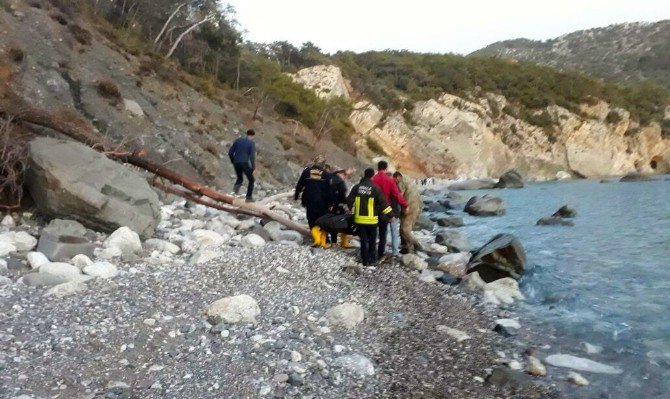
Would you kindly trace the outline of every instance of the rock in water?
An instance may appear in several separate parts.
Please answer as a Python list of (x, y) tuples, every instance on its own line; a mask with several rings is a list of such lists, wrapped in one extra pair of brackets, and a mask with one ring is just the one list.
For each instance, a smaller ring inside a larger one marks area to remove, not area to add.
[(103, 246), (106, 248), (117, 248), (121, 250), (124, 255), (128, 255), (136, 253), (142, 250), (142, 244), (138, 234), (128, 227), (124, 226), (115, 231), (104, 241)]
[(553, 225), (568, 226), (574, 226), (574, 222), (570, 220), (565, 220), (561, 217), (557, 216), (545, 216), (547, 217), (543, 217), (536, 222), (536, 225), (541, 226), (549, 226)]
[(375, 369), (373, 363), (366, 357), (359, 354), (350, 354), (352, 355), (347, 355), (336, 358), (333, 364), (335, 367), (339, 367), (349, 371), (358, 376), (362, 378), (367, 376), (371, 376), (375, 374)]
[(242, 294), (242, 295), (227, 297), (216, 301), (211, 304), (206, 311), (210, 324), (219, 324), (220, 322), (233, 323), (245, 322), (246, 323), (255, 323), (257, 317), (261, 312), (258, 304), (255, 299), (248, 295)]
[(360, 305), (352, 303), (345, 303), (333, 307), (328, 310), (325, 315), (330, 325), (349, 329), (353, 329), (364, 320), (365, 314), (364, 310)]
[(468, 273), (479, 272), (480, 277), (486, 282), (491, 282), (502, 278), (509, 277), (517, 279), (524, 273), (526, 266), (526, 256), (523, 247), (518, 239), (514, 236), (510, 234), (498, 234), (473, 254), (468, 265)]
[(87, 236), (87, 232), (85, 227), (76, 221), (59, 219), (54, 219), (44, 228), (40, 237), (37, 250), (43, 253), (52, 261), (66, 261), (80, 254), (92, 257), (96, 246)]
[(531, 378), (523, 373), (509, 368), (500, 366), (493, 369), (490, 375), (486, 379), (486, 383), (489, 384), (501, 387), (506, 387), (516, 389), (527, 386), (534, 384)]
[(533, 356), (530, 356), (527, 358), (528, 362), (527, 373), (534, 376), (546, 376), (547, 372), (546, 368), (541, 361)]
[(442, 230), (436, 234), (435, 243), (446, 246), (450, 252), (466, 252), (470, 251), (474, 248), (465, 235), (457, 231), (453, 230)]
[(555, 354), (547, 357), (545, 361), (552, 366), (568, 368), (581, 371), (604, 374), (621, 374), (622, 370), (611, 366), (588, 359), (564, 354)]
[(486, 284), (483, 288), (487, 299), (490, 298), (494, 300), (488, 302), (491, 302), (495, 304), (505, 303), (506, 304), (512, 304), (515, 299), (525, 299), (519, 288), (518, 282), (511, 278), (507, 277), (505, 278), (499, 279)]
[(468, 180), (460, 182), (457, 182), (448, 186), (448, 189), (453, 191), (468, 190), (475, 190), (490, 189), (494, 188), (496, 184), (495, 181), (488, 179), (482, 179), (478, 180)]
[(437, 220), (437, 224), (442, 227), (460, 227), (464, 226), (463, 220), (461, 217), (453, 216), (445, 216), (447, 217), (442, 217)]
[(562, 205), (552, 216), (564, 218), (572, 218), (576, 217), (577, 213), (576, 209), (571, 208), (567, 205)]
[(589, 385), (589, 384), (588, 380), (578, 373), (574, 372), (570, 372), (567, 377), (567, 380), (576, 385), (581, 386), (585, 386)]
[(82, 144), (70, 141), (41, 137), (33, 140), (30, 144), (29, 156), (30, 160), (26, 180), (29, 191), (40, 211), (54, 217), (70, 217), (96, 230), (112, 231), (122, 226), (127, 226), (143, 235), (152, 235), (160, 217), (160, 208), (157, 195), (143, 177), (122, 165), (109, 159), (104, 155)]
[(649, 181), (652, 179), (649, 175), (637, 173), (631, 173), (624, 176), (620, 179), (620, 182), (632, 182), (645, 181)]
[(436, 268), (440, 270), (450, 274), (456, 277), (461, 278), (465, 276), (467, 272), (467, 265), (469, 261), (471, 255), (468, 253), (457, 253), (453, 254), (447, 254), (441, 257), (438, 262), (439, 262)]
[(506, 213), (506, 206), (501, 198), (485, 195), (482, 197), (472, 197), (466, 204), (463, 211), (473, 216), (499, 216)]
[(495, 186), (495, 188), (523, 188), (524, 186), (523, 178), (519, 172), (513, 169), (504, 173), (500, 178), (498, 182)]
[(558, 171), (555, 176), (557, 180), (568, 180), (572, 178), (571, 174), (565, 171)]

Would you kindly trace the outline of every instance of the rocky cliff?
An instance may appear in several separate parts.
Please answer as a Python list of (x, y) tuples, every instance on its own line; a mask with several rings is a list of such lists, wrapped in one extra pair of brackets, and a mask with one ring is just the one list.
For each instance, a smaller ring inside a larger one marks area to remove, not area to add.
[[(592, 105), (583, 105), (580, 115), (555, 105), (536, 112), (548, 114), (552, 121), (549, 127), (541, 128), (501, 112), (509, 103), (504, 96), (487, 93), (468, 99), (445, 93), (435, 99), (415, 102), (411, 110), (384, 112), (376, 105), (362, 99), (355, 104), (350, 120), (355, 128), (359, 157), (370, 160), (379, 155), (386, 155), (400, 169), (416, 177), (428, 176), (470, 178), (497, 177), (507, 169), (516, 168), (529, 178), (540, 180), (554, 179), (559, 171), (565, 171), (576, 177), (590, 177), (620, 175), (632, 172), (670, 172), (670, 139), (663, 138), (658, 123), (639, 128), (626, 110), (611, 107), (602, 101)], [(319, 82), (311, 81), (308, 87), (335, 92), (330, 86), (342, 81), (340, 69), (331, 66), (328, 70), (331, 75)], [(297, 75), (308, 76), (324, 76), (324, 68), (320, 67), (318, 72), (301, 70)], [(347, 93), (348, 97), (357, 98), (356, 93)], [(607, 117), (615, 113), (619, 118)]]

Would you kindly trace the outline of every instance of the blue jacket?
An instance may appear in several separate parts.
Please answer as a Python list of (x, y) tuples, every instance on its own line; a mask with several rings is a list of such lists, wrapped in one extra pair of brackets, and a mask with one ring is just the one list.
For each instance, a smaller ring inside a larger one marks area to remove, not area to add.
[(255, 142), (252, 140), (245, 137), (241, 137), (236, 140), (232, 145), (228, 153), (230, 159), (233, 164), (247, 164), (251, 166), (252, 170), (255, 169)]

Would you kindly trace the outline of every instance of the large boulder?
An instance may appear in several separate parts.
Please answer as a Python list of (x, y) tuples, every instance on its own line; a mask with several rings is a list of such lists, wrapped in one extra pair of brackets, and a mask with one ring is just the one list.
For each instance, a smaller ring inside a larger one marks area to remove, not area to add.
[(498, 216), (506, 213), (506, 206), (502, 199), (494, 196), (485, 195), (481, 197), (474, 196), (465, 204), (464, 211), (467, 213), (474, 216)]
[(495, 186), (495, 188), (523, 188), (524, 186), (523, 178), (519, 172), (513, 169), (504, 173), (500, 178), (498, 182)]
[(447, 247), (450, 252), (468, 252), (472, 250), (473, 246), (465, 235), (457, 231), (453, 230), (441, 230), (436, 234), (435, 239), (436, 243)]
[(572, 218), (576, 217), (577, 213), (577, 211), (573, 208), (572, 208), (567, 205), (563, 205), (551, 216), (554, 216), (564, 218)]
[(470, 190), (477, 190), (490, 189), (495, 188), (496, 182), (490, 179), (480, 179), (476, 180), (467, 180), (451, 184), (447, 189), (455, 191)]
[(507, 277), (511, 277), (517, 280), (523, 274), (526, 268), (526, 256), (523, 247), (518, 239), (514, 236), (510, 234), (498, 234), (474, 253), (473, 254), (468, 265), (468, 273), (478, 272), (481, 278), (487, 283)]
[(561, 217), (557, 216), (547, 216), (539, 219), (536, 223), (536, 225), (541, 226), (561, 225), (564, 226), (574, 226), (574, 222), (571, 220), (566, 220)]
[(59, 219), (53, 219), (43, 230), (38, 243), (37, 251), (42, 253), (53, 262), (71, 260), (76, 255), (84, 255), (91, 257), (96, 246), (91, 240), (85, 227), (76, 221)]
[(95, 230), (110, 232), (122, 226), (127, 226), (143, 235), (152, 235), (160, 217), (160, 209), (157, 195), (142, 176), (82, 144), (75, 142), (44, 137), (33, 139), (30, 145), (30, 160), (26, 180), (27, 186), (38, 208), (44, 213), (53, 217), (66, 217), (74, 219)]

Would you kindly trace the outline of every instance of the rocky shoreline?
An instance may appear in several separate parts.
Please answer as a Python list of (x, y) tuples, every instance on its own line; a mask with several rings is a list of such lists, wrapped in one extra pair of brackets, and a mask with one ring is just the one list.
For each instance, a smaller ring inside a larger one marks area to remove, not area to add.
[[(355, 251), (312, 249), (298, 243), (303, 239), (271, 222), (261, 226), (259, 221), (177, 201), (161, 207), (163, 219), (156, 229), (156, 237), (142, 241), (125, 231), (106, 236), (98, 233), (93, 260), (71, 260), (71, 267), (82, 269), (67, 280), (41, 283), (52, 287), (27, 286), (25, 276), (54, 273), (44, 263), (32, 271), (28, 246), (10, 255), (0, 294), (0, 323), (1, 397), (103, 397), (110, 398), (151, 397), (365, 397), (534, 398), (559, 396), (555, 389), (518, 371), (525, 359), (515, 344), (506, 339), (496, 318), (508, 318), (509, 312), (481, 303), (481, 293), (465, 290), (443, 272), (424, 268), (434, 261), (411, 257), (367, 269), (356, 263)], [(233, 305), (233, 321), (212, 303), (242, 294), (253, 300), (251, 316)], [(37, 236), (40, 229), (25, 218), (16, 225), (3, 227), (10, 231), (28, 230)], [(291, 204), (276, 205), (296, 219), (303, 217), (302, 210)]]

